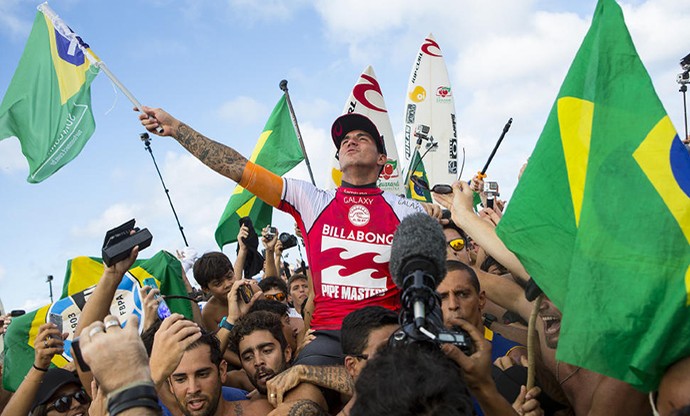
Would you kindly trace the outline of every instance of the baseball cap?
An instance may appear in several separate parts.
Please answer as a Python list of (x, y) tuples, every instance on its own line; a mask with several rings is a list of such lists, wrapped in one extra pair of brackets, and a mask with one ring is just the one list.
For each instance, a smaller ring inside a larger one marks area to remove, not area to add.
[(38, 406), (45, 403), (62, 387), (69, 384), (73, 384), (81, 387), (81, 383), (78, 377), (72, 372), (59, 368), (50, 368), (44, 376), (32, 406), (32, 411)]
[(332, 125), (331, 133), (333, 141), (338, 150), (343, 139), (349, 132), (356, 130), (361, 130), (366, 132), (372, 136), (377, 146), (378, 151), (383, 154), (387, 154), (383, 137), (380, 134), (375, 124), (368, 118), (362, 114), (354, 113), (348, 113), (337, 118)]

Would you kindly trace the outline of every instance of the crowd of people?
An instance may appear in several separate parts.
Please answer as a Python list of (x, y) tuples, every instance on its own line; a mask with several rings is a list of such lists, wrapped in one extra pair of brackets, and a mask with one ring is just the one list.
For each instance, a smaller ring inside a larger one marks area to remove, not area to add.
[[(34, 341), (35, 360), (16, 391), (1, 396), (2, 415), (183, 415), (204, 416), (241, 415), (609, 415), (690, 415), (690, 359), (672, 365), (655, 395), (639, 392), (624, 382), (556, 360), (561, 313), (546, 297), (539, 308), (538, 343), (528, 355), (527, 326), (534, 304), (524, 296), (529, 276), (515, 256), (503, 245), (494, 230), (502, 215), (502, 201), (475, 212), (473, 190), (482, 194), (482, 180), (477, 176), (469, 183), (456, 182), (449, 194), (433, 194), (438, 204), (422, 203), (381, 191), (375, 183), (387, 159), (384, 141), (373, 123), (361, 114), (345, 114), (334, 121), (331, 132), (342, 173), (342, 186), (328, 192), (305, 182), (277, 176), (243, 157), (233, 149), (210, 139), (160, 109), (144, 108), (140, 120), (150, 132), (172, 137), (209, 167), (236, 182), (276, 208), (291, 214), (296, 219), (296, 233), (303, 241), (309, 264), (292, 271), (281, 262), (282, 243), (271, 226), (259, 231), (265, 255), (263, 266), (256, 275), (247, 275), (255, 267), (246, 267), (257, 231), (245, 224), (238, 233), (238, 254), (234, 263), (222, 252), (208, 252), (191, 262), (184, 259), (204, 295), (204, 302), (194, 303), (192, 317), (174, 313), (163, 319), (157, 313), (161, 300), (158, 289), (143, 285), (141, 295), (146, 312), (141, 335), (137, 316), (128, 317), (126, 325), (108, 311), (120, 281), (139, 256), (136, 247), (126, 259), (107, 267), (82, 311), (74, 335), (72, 356), (80, 358), (60, 369), (50, 364), (54, 356), (63, 352), (66, 336), (52, 323), (41, 324)], [(438, 245), (444, 269), (429, 297), (429, 319), (436, 313), (443, 332), (462, 335), (467, 344), (405, 338), (407, 326), (401, 326), (401, 291), (387, 267), (399, 224), (417, 216), (429, 216), (437, 220), (426, 230)], [(534, 386), (528, 383), (530, 367), (536, 374)], [(3, 317), (3, 330), (13, 323)], [(194, 289), (183, 273), (187, 290)]]

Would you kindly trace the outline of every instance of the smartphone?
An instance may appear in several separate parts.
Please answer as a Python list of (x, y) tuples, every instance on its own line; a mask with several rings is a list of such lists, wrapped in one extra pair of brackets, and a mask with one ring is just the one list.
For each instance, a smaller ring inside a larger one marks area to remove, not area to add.
[(13, 310), (10, 312), (10, 316), (12, 317), (16, 317), (24, 315), (26, 313), (25, 310)]
[(58, 330), (62, 335), (63, 331), (63, 319), (61, 314), (51, 313), (49, 315), (49, 322), (55, 324)]
[[(160, 301), (157, 312), (159, 319), (163, 320), (168, 317), (171, 316), (171, 312), (167, 304), (163, 298), (158, 294), (154, 297), (157, 299), (160, 299)], [(145, 286), (149, 286), (153, 288), (159, 289), (154, 278), (146, 278), (143, 282)]]
[(241, 297), (242, 299), (245, 303), (249, 303), (254, 294), (253, 290), (252, 290), (251, 286), (247, 285), (241, 285), (238, 289)]
[(80, 337), (75, 337), (71, 344), (72, 354), (82, 372), (91, 372), (90, 366), (84, 361), (80, 348)]

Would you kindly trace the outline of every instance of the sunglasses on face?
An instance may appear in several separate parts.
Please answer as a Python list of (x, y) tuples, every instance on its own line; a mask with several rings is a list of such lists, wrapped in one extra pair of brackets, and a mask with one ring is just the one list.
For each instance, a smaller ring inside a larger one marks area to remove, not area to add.
[(264, 295), (266, 299), (280, 301), (278, 302), (282, 302), (286, 300), (286, 296), (284, 293), (280, 292), (279, 293), (273, 294), (266, 294)]
[(58, 412), (63, 413), (67, 412), (71, 408), (72, 398), (74, 398), (79, 404), (86, 404), (90, 402), (90, 398), (89, 397), (84, 390), (80, 390), (74, 393), (64, 395), (59, 397), (45, 409), (50, 410), (54, 409)]
[(460, 251), (464, 249), (465, 245), (465, 240), (462, 238), (457, 238), (452, 240), (448, 241), (448, 245), (455, 251)]
[(448, 194), (453, 192), (452, 186), (445, 184), (437, 184), (430, 188), (428, 182), (417, 175), (413, 175), (409, 178), (415, 185), (423, 189), (434, 193), (441, 194)]

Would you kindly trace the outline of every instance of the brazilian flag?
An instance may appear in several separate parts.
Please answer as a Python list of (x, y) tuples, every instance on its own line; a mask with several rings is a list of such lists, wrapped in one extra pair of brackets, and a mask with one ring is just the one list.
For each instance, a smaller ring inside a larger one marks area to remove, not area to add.
[(98, 73), (98, 59), (89, 48), (47, 5), (43, 4), (39, 8), (33, 27), (17, 69), (0, 106), (0, 140), (14, 136), (19, 139), (23, 153), (28, 161), (30, 170), (27, 182), (38, 183), (50, 176), (78, 155), (95, 130), (95, 123), (92, 112), (90, 92), (90, 85)]
[(680, 140), (652, 85), (650, 78), (635, 49), (619, 6), (614, 0), (599, 0), (591, 26), (571, 66), (532, 155), (497, 231), (508, 248), (516, 254), (530, 274), (563, 314), (557, 352), (558, 359), (626, 382), (645, 391), (656, 389), (665, 368), (690, 352), (690, 155)]
[[(48, 317), (52, 313), (61, 315), (63, 320), (63, 331), (70, 334), (65, 343), (65, 353), (53, 357), (52, 364), (61, 367), (72, 361), (70, 347), (81, 311), (103, 273), (104, 266), (100, 259), (89, 257), (77, 257), (68, 262), (61, 299), (34, 311), (13, 319), (5, 335), (4, 346), (5, 356), (3, 374), (3, 387), (10, 391), (15, 391), (34, 362), (34, 341), (41, 325), (49, 321)], [(171, 253), (161, 251), (148, 260), (138, 260), (124, 276), (118, 287), (110, 307), (110, 313), (119, 317), (123, 325), (132, 314), (140, 317), (140, 332), (144, 322), (142, 302), (138, 292), (145, 279), (154, 278), (163, 295), (172, 295), (185, 296), (187, 292), (182, 278), (180, 262)], [(166, 301), (171, 310), (192, 319), (192, 307), (188, 299), (171, 299)]]
[[(406, 197), (422, 202), (433, 202), (430, 191), (419, 186), (410, 180), (406, 189)], [(434, 184), (429, 184), (423, 161), (418, 152), (414, 152), (414, 160), (411, 166), (414, 169), (409, 177), (415, 176), (421, 179), (429, 185), (429, 187), (433, 187)]]
[[(250, 161), (280, 176), (286, 173), (303, 160), (304, 156), (293, 126), (285, 96), (283, 96), (274, 108), (252, 153)], [(216, 243), (221, 247), (237, 241), (237, 235), (239, 231), (239, 219), (246, 216), (250, 217), (257, 233), (272, 222), (272, 207), (259, 199), (250, 192), (238, 184), (233, 192), (219, 221), (215, 234)]]

